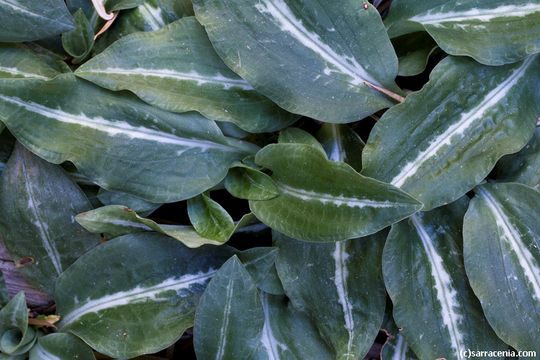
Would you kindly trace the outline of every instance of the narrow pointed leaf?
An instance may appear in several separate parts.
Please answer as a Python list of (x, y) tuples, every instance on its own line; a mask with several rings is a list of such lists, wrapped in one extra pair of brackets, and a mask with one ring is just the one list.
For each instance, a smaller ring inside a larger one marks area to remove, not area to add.
[(276, 185), (270, 176), (258, 170), (245, 165), (241, 163), (237, 163), (234, 167), (230, 169), (228, 174), (224, 181), (224, 185), (228, 192), (235, 197), (242, 199), (253, 200), (268, 200), (276, 197), (279, 195), (279, 191)]
[(47, 82), (33, 80), (1, 81), (0, 118), (20, 142), (32, 151), (50, 162), (60, 163), (70, 159), (89, 179), (107, 190), (122, 191), (156, 203), (176, 201), (190, 198), (219, 183), (225, 176), (230, 165), (257, 150), (252, 144), (224, 137), (215, 123), (195, 114), (173, 114), (148, 106), (126, 93), (113, 93), (100, 89), (70, 75), (66, 74)]
[(520, 63), (498, 67), (490, 67), (479, 64), (470, 59), (449, 57), (438, 64), (431, 74), (429, 82), (419, 91), (408, 96), (404, 102), (387, 111), (371, 132), (363, 154), (363, 174), (395, 185), (424, 203), (424, 211), (456, 200), (485, 178), (501, 156), (519, 151), (532, 135), (540, 110), (540, 89), (537, 85), (540, 80), (540, 57), (533, 56)]
[(218, 203), (211, 199), (209, 195), (204, 193), (187, 201), (187, 209), (190, 220), (198, 234), (206, 238), (220, 242), (225, 242), (234, 230), (234, 223), (232, 218), (224, 208)]
[[(230, 70), (216, 54), (202, 26), (192, 16), (177, 21), (158, 31), (133, 34), (123, 38), (99, 55), (87, 62), (77, 70), (76, 75), (112, 90), (130, 90), (149, 103), (173, 112), (184, 112), (194, 110), (211, 119), (232, 122), (245, 130), (252, 132), (275, 131), (295, 121), (298, 117), (282, 110), (266, 98), (260, 95), (244, 80)], [(158, 59), (147, 54), (160, 54)]]
[(0, 221), (0, 227), (5, 245), (13, 259), (17, 261), (23, 257), (29, 257), (34, 260), (32, 265), (20, 268), (21, 273), (33, 284), (41, 290), (49, 294), (54, 293), (54, 284), (57, 277), (81, 255), (99, 243), (99, 237), (86, 231), (75, 222), (74, 216), (80, 212), (91, 209), (91, 205), (82, 191), (65, 173), (59, 166), (51, 164), (39, 158), (17, 144), (0, 180), (0, 211), (3, 215)]
[(310, 359), (327, 360), (334, 359), (334, 356), (325, 344), (313, 322), (307, 314), (296, 309), (292, 305), (284, 296), (274, 296), (261, 292), (260, 296), (265, 317), (263, 331), (260, 344), (254, 357), (254, 360), (297, 360)]
[(494, 175), (497, 181), (502, 182), (515, 182), (530, 186), (536, 190), (540, 191), (540, 127), (537, 127), (530, 141), (522, 150), (515, 154), (507, 155), (500, 159), (496, 166)]
[(259, 151), (256, 156), (257, 163), (273, 171), (273, 178), (279, 189), (280, 195), (274, 199), (263, 201), (250, 201), (250, 208), (259, 220), (274, 229), (294, 238), (306, 241), (335, 241), (364, 236), (374, 233), (416, 212), (421, 208), (421, 204), (402, 191), (390, 185), (360, 175), (344, 162), (333, 162), (327, 159), (325, 154), (312, 146), (303, 144), (272, 144)]
[(75, 359), (80, 360), (95, 360), (95, 357), (91, 348), (82, 341), (71, 334), (61, 333), (53, 333), (39, 338), (38, 343), (34, 346), (30, 352), (30, 356), (29, 360), (71, 360)]
[(420, 359), (464, 359), (463, 352), (467, 350), (504, 350), (507, 346), (500, 341), (490, 328), (484, 317), (479, 303), (469, 285), (463, 264), (462, 251), (462, 220), (468, 202), (463, 198), (452, 204), (432, 211), (416, 214), (409, 219), (393, 226), (386, 243), (383, 255), (383, 271), (386, 288), (393, 303), (393, 316), (398, 327), (404, 329), (400, 332)]
[(17, 355), (26, 353), (33, 345), (36, 339), (36, 333), (33, 329), (28, 327), (28, 311), (24, 292), (21, 291), (10, 300), (0, 311), (0, 352), (9, 355)]
[(336, 355), (336, 359), (361, 359), (366, 355), (377, 335), (383, 319), (386, 300), (386, 295), (382, 281), (380, 260), (386, 232), (382, 232), (367, 238), (323, 244), (316, 244), (298, 241), (274, 231), (274, 245), (279, 248), (276, 264), (278, 272), (286, 293), (295, 307), (308, 313), (314, 320), (322, 336), (332, 347)]
[(323, 124), (317, 134), (318, 139), (327, 154), (329, 160), (334, 161), (342, 161), (348, 164), (357, 171), (360, 171), (362, 167), (362, 152), (364, 144), (360, 137), (351, 129), (347, 125), (331, 124)]
[(63, 0), (0, 0), (0, 42), (18, 42), (31, 41), (52, 36), (74, 29), (74, 22)]
[(94, 32), (92, 27), (82, 9), (79, 9), (73, 16), (76, 26), (74, 30), (67, 32), (62, 35), (62, 45), (66, 52), (73, 57), (73, 63), (77, 64), (84, 60), (89, 54), (94, 44)]
[(251, 359), (260, 341), (264, 323), (264, 313), (255, 283), (238, 258), (234, 256), (223, 265), (210, 282), (201, 298), (195, 317), (194, 336), (194, 345), (197, 358), (202, 360), (209, 359), (236, 360)]
[(45, 62), (42, 57), (39, 56), (32, 51), (27, 47), (21, 44), (0, 44), (0, 51), (2, 55), (0, 58), (0, 78), (33, 78), (45, 80), (50, 79), (59, 74), (59, 71)]
[(194, 7), (197, 18), (205, 27), (216, 50), (228, 66), (245, 79), (258, 91), (267, 96), (283, 108), (291, 112), (308, 116), (323, 121), (338, 123), (356, 121), (380, 109), (391, 106), (393, 102), (381, 94), (367, 87), (365, 81), (398, 91), (394, 81), (397, 71), (397, 60), (377, 10), (367, 2), (358, 1), (266, 0), (194, 0)]
[(471, 202), (464, 221), (464, 263), (471, 286), (482, 305), (486, 318), (499, 337), (517, 350), (533, 350), (540, 353), (540, 283), (540, 223), (538, 219), (538, 210), (540, 206), (540, 193), (524, 185), (518, 184), (501, 184), (484, 184), (475, 189), (476, 196)]
[[(199, 247), (206, 244), (219, 245), (224, 243), (205, 238), (198, 234), (192, 226), (176, 225), (166, 225), (158, 224), (151, 220), (142, 217), (132, 210), (124, 206), (116, 205), (110, 205), (76, 215), (76, 220), (86, 229), (91, 232), (99, 234), (104, 233), (112, 237), (115, 237), (137, 232), (146, 231), (154, 231), (171, 237), (180, 241), (186, 246), (192, 248)], [(252, 223), (256, 220), (253, 215), (247, 213), (241, 220), (237, 222), (230, 236), (239, 229)]]
[(403, 76), (413, 76), (422, 73), (426, 68), (430, 56), (437, 48), (437, 43), (432, 39), (428, 33), (422, 31), (398, 37), (392, 40), (398, 59), (399, 64), (398, 69), (398, 75)]
[(187, 328), (193, 325), (195, 309), (207, 283), (217, 270), (232, 254), (232, 249), (225, 247), (206, 247), (199, 249), (189, 249), (173, 239), (157, 233), (139, 233), (124, 236), (107, 242), (82, 256), (57, 280), (55, 296), (57, 311), (62, 317), (59, 327), (64, 332), (73, 333), (99, 352), (115, 358), (129, 358), (162, 350), (175, 342)]
[(530, 55), (540, 52), (540, 3), (536, 0), (515, 0), (510, 2), (499, 0), (478, 0), (464, 2), (450, 1), (414, 15), (409, 20), (421, 23), (443, 50), (452, 55), (467, 55), (473, 57), (476, 61), (488, 65), (502, 65), (522, 60)]

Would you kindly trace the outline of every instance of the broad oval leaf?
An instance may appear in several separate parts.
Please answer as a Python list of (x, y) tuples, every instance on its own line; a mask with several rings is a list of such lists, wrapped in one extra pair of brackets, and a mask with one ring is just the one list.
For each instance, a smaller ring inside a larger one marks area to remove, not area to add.
[(317, 133), (317, 138), (326, 152), (328, 159), (332, 161), (341, 161), (348, 164), (357, 171), (360, 171), (362, 167), (362, 152), (365, 145), (359, 136), (351, 129), (347, 125), (333, 124), (323, 124)]
[(129, 358), (162, 350), (177, 340), (187, 328), (193, 325), (195, 309), (207, 283), (218, 269), (233, 253), (229, 247), (206, 247), (198, 249), (189, 249), (173, 239), (157, 233), (136, 233), (111, 240), (80, 257), (57, 281), (55, 296), (58, 314), (63, 316), (59, 326), (62, 331), (73, 333), (99, 352), (117, 358)]
[(225, 242), (234, 230), (234, 223), (232, 218), (224, 208), (218, 203), (210, 198), (209, 194), (204, 193), (187, 200), (187, 209), (190, 220), (198, 234), (206, 238), (220, 242)]
[(525, 145), (532, 133), (540, 111), (540, 86), (540, 57), (533, 56), (518, 64), (496, 67), (490, 67), (479, 64), (470, 59), (449, 57), (438, 64), (431, 74), (429, 82), (419, 91), (408, 96), (405, 101), (386, 112), (371, 132), (363, 154), (363, 174), (395, 185), (424, 203), (424, 210), (428, 210), (456, 200), (483, 180), (501, 156), (518, 151)]
[(279, 195), (279, 191), (276, 185), (270, 176), (254, 168), (252, 168), (241, 163), (239, 163), (230, 169), (228, 174), (224, 181), (224, 185), (228, 192), (235, 197), (242, 199), (253, 200), (268, 200), (276, 197)]
[(421, 208), (421, 204), (411, 197), (393, 186), (360, 175), (346, 163), (329, 161), (323, 152), (312, 146), (303, 144), (272, 144), (259, 151), (256, 156), (256, 162), (272, 171), (274, 180), (281, 194), (274, 199), (262, 201), (250, 201), (250, 208), (259, 220), (276, 230), (300, 240), (309, 241), (334, 241), (364, 236), (374, 233), (416, 212)]
[(94, 44), (94, 32), (90, 23), (82, 9), (77, 10), (73, 16), (76, 26), (74, 30), (67, 32), (62, 35), (62, 45), (64, 49), (69, 55), (73, 56), (72, 62), (75, 64), (82, 62), (90, 53)]
[(475, 1), (449, 1), (437, 6), (430, 6), (429, 10), (417, 13), (407, 20), (421, 23), (443, 50), (452, 55), (467, 55), (473, 57), (476, 61), (488, 65), (502, 65), (519, 61), (530, 55), (540, 52), (540, 3), (536, 0), (514, 0), (510, 2), (502, 0), (477, 0)]
[(388, 236), (383, 255), (383, 271), (386, 288), (393, 303), (393, 316), (407, 342), (420, 359), (463, 359), (465, 350), (481, 351), (486, 349), (495, 350), (506, 350), (506, 345), (499, 340), (485, 319), (480, 305), (469, 285), (462, 258), (462, 221), (468, 202), (464, 197), (452, 204), (432, 211), (415, 214), (411, 218), (393, 226)]
[(192, 113), (182, 114), (172, 114), (147, 105), (125, 93), (114, 93), (100, 89), (68, 74), (62, 74), (51, 81), (23, 80), (0, 80), (0, 118), (20, 142), (32, 151), (50, 162), (60, 163), (70, 159), (89, 179), (105, 189), (125, 192), (155, 203), (177, 201), (190, 198), (217, 184), (225, 177), (230, 165), (257, 150), (254, 145), (234, 139), (224, 137), (214, 122)]
[(0, 58), (0, 78), (32, 78), (46, 80), (50, 79), (59, 74), (58, 70), (43, 60), (43, 57), (41, 57), (36, 54), (27, 47), (21, 44), (0, 44), (0, 52), (2, 55)]
[(11, 299), (0, 311), (0, 352), (9, 355), (17, 355), (24, 354), (29, 351), (34, 344), (36, 340), (37, 335), (33, 328), (28, 327), (28, 309), (24, 292), (21, 291)]
[[(149, 103), (173, 112), (184, 112), (194, 110), (211, 119), (232, 122), (245, 130), (252, 132), (276, 131), (295, 121), (298, 117), (282, 110), (266, 98), (259, 94), (244, 80), (230, 70), (216, 54), (202, 26), (192, 16), (178, 20), (159, 31), (133, 34), (120, 39), (102, 53), (86, 63), (76, 71), (76, 75), (112, 90), (130, 90)], [(159, 60), (150, 54), (159, 54)]]
[(94, 354), (91, 348), (82, 341), (71, 334), (61, 333), (54, 333), (39, 338), (37, 343), (30, 352), (29, 360), (81, 360), (95, 360)]
[(290, 127), (279, 132), (278, 143), (282, 143), (284, 144), (288, 143), (299, 144), (305, 144), (310, 145), (320, 150), (324, 154), (326, 154), (324, 149), (319, 141), (312, 135), (308, 132), (299, 128), (294, 127)]
[(515, 182), (530, 186), (536, 190), (540, 191), (540, 127), (537, 127), (530, 141), (522, 150), (515, 154), (507, 155), (501, 158), (497, 164), (494, 171), (494, 176), (498, 182)]
[(294, 308), (291, 302), (285, 296), (276, 296), (261, 292), (260, 296), (264, 314), (264, 326), (260, 344), (254, 357), (254, 360), (301, 360), (306, 359), (329, 360), (334, 359), (334, 356), (328, 348), (310, 317), (305, 313)]
[(403, 76), (413, 76), (422, 73), (426, 68), (429, 58), (438, 47), (435, 41), (430, 36), (427, 32), (422, 31), (400, 36), (392, 40), (398, 59), (399, 64), (398, 69), (398, 75)]
[(469, 207), (464, 220), (464, 262), (470, 284), (481, 303), (485, 314), (490, 324), (500, 338), (518, 350), (535, 350), (540, 353), (540, 267), (540, 223), (538, 219), (538, 209), (540, 209), (540, 193), (524, 185), (518, 184), (501, 184), (484, 184), (475, 189), (476, 194)]
[(381, 272), (381, 257), (386, 232), (382, 232), (367, 238), (321, 244), (308, 243), (289, 238), (277, 232), (273, 232), (274, 243), (279, 249), (276, 266), (286, 293), (295, 307), (308, 313), (314, 320), (322, 336), (332, 347), (336, 355), (336, 359), (361, 359), (367, 354), (377, 335), (383, 319), (386, 301), (386, 297)]
[(424, 1), (412, 0), (393, 0), (390, 7), (388, 15), (384, 18), (384, 24), (388, 30), (388, 35), (392, 38), (424, 30), (422, 25), (416, 22), (411, 21), (410, 18), (418, 14), (440, 5), (451, 2), (455, 0), (428, 0)]
[(233, 256), (220, 268), (208, 285), (200, 300), (195, 317), (194, 334), (194, 345), (197, 358), (202, 360), (209, 359), (236, 360), (251, 359), (260, 342), (264, 323), (264, 313), (257, 288), (253, 280), (237, 257)]
[(377, 11), (371, 4), (361, 1), (265, 0), (193, 0), (196, 17), (205, 28), (217, 52), (229, 67), (245, 79), (257, 90), (288, 111), (328, 122), (341, 123), (356, 121), (381, 109), (394, 104), (383, 95), (367, 87), (365, 81), (397, 91), (394, 79), (397, 74), (397, 59)]
[(19, 42), (30, 41), (53, 36), (74, 29), (74, 22), (63, 0), (0, 0), (0, 42)]
[(20, 268), (21, 273), (33, 284), (41, 290), (49, 294), (53, 294), (55, 281), (58, 276), (80, 256), (99, 243), (99, 236), (87, 232), (75, 222), (74, 216), (80, 212), (91, 210), (91, 205), (83, 192), (66, 174), (60, 167), (46, 162), (17, 144), (0, 180), (0, 211), (3, 215), (0, 220), (0, 226), (4, 243), (14, 261), (29, 257), (33, 259), (32, 265)]

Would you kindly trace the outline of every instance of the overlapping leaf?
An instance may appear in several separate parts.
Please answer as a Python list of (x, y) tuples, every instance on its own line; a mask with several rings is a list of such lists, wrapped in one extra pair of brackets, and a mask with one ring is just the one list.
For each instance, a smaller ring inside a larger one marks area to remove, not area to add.
[(386, 288), (393, 303), (393, 316), (407, 342), (420, 359), (464, 359), (465, 350), (504, 350), (507, 346), (499, 340), (484, 318), (480, 305), (469, 285), (463, 264), (462, 251), (462, 220), (468, 201), (463, 198), (450, 205), (428, 212), (416, 214), (409, 219), (393, 226), (385, 245), (383, 256), (383, 271)]
[(317, 138), (326, 152), (328, 159), (332, 161), (341, 161), (348, 164), (357, 171), (360, 171), (362, 167), (362, 151), (365, 144), (355, 132), (346, 125), (332, 124), (323, 124), (317, 133)]
[(33, 263), (20, 269), (23, 275), (37, 287), (49, 294), (53, 294), (55, 279), (81, 255), (99, 243), (99, 236), (88, 233), (76, 223), (74, 218), (78, 213), (92, 209), (91, 205), (82, 191), (64, 172), (59, 166), (48, 163), (27, 151), (18, 143), (0, 179), (0, 210), (3, 214), (0, 223), (4, 243), (14, 261), (24, 258), (31, 258)]
[[(232, 122), (244, 129), (253, 132), (275, 131), (294, 121), (297, 117), (282, 110), (269, 100), (259, 94), (244, 80), (230, 70), (216, 54), (203, 28), (192, 16), (177, 21), (158, 31), (147, 33), (138, 33), (124, 37), (102, 53), (86, 63), (77, 70), (77, 75), (112, 90), (129, 89), (149, 103), (173, 112), (197, 111), (211, 119)], [(152, 55), (159, 54), (159, 61)]]
[(371, 132), (363, 154), (363, 174), (393, 184), (423, 202), (426, 210), (454, 201), (482, 181), (502, 155), (519, 151), (526, 143), (532, 134), (540, 111), (540, 87), (537, 86), (540, 80), (540, 57), (533, 56), (518, 64), (496, 67), (483, 66), (470, 59), (449, 57), (437, 65), (423, 89), (408, 96), (404, 102), (387, 111)]
[(417, 32), (405, 35), (396, 38), (392, 40), (399, 61), (398, 70), (398, 74), (401, 76), (413, 76), (422, 73), (426, 67), (429, 58), (437, 48), (437, 45), (427, 32)]
[(376, 9), (368, 3), (359, 1), (271, 0), (194, 0), (194, 7), (197, 18), (205, 28), (216, 50), (225, 63), (256, 89), (290, 112), (309, 116), (319, 120), (336, 123), (356, 121), (378, 110), (393, 105), (391, 100), (364, 85), (365, 81), (399, 91), (394, 82), (397, 71), (397, 59)]
[(27, 47), (21, 44), (0, 44), (0, 52), (2, 56), (0, 58), (0, 78), (22, 78), (20, 79), (29, 78), (47, 80), (52, 78), (59, 74), (60, 70), (55, 63), (46, 62), (46, 57), (41, 57), (36, 54)]
[(58, 312), (62, 317), (60, 325), (62, 331), (75, 334), (96, 350), (113, 357), (128, 358), (161, 350), (173, 343), (181, 336), (184, 330), (193, 325), (195, 309), (207, 283), (217, 270), (233, 253), (229, 247), (206, 247), (198, 249), (189, 249), (173, 239), (157, 233), (136, 233), (114, 239), (83, 255), (77, 262), (64, 272), (57, 282), (55, 296)]
[(31, 349), (35, 342), (37, 335), (33, 328), (28, 326), (28, 310), (26, 304), (26, 298), (24, 292), (21, 291), (10, 300), (0, 311), (0, 354), (11, 356), (23, 355)]
[(540, 223), (538, 219), (538, 209), (540, 209), (540, 193), (523, 184), (485, 184), (476, 188), (475, 195), (465, 216), (464, 225), (464, 262), (470, 284), (481, 303), (486, 317), (499, 337), (518, 350), (531, 350), (540, 351), (540, 283)]
[(386, 295), (382, 281), (380, 260), (386, 232), (382, 232), (367, 238), (324, 244), (316, 244), (298, 241), (274, 231), (274, 243), (279, 249), (276, 266), (286, 293), (295, 307), (308, 313), (314, 320), (323, 337), (335, 352), (336, 359), (358, 359), (366, 355), (376, 336), (383, 319), (386, 300)]
[(83, 342), (81, 340), (70, 334), (62, 333), (54, 333), (43, 337), (39, 338), (38, 343), (31, 349), (29, 360), (45, 360), (49, 359), (54, 360), (69, 360), (73, 359), (82, 360), (96, 360), (92, 350)]
[(272, 176), (281, 194), (274, 199), (262, 201), (250, 201), (250, 207), (259, 220), (276, 230), (294, 238), (307, 241), (335, 241), (364, 236), (374, 233), (418, 211), (422, 207), (417, 201), (395, 187), (361, 175), (348, 165), (342, 162), (331, 162), (322, 151), (310, 145), (302, 144), (282, 144), (270, 144), (256, 154), (256, 163), (273, 171)]
[(257, 150), (252, 144), (224, 137), (214, 122), (192, 113), (182, 114), (172, 114), (147, 105), (125, 93), (112, 93), (93, 86), (68, 74), (63, 74), (48, 82), (27, 79), (23, 80), (0, 80), (0, 120), (4, 122), (17, 139), (33, 152), (53, 163), (60, 163), (70, 159), (87, 178), (106, 189), (125, 192), (156, 203), (186, 199), (196, 195), (220, 182), (225, 176), (230, 165)]

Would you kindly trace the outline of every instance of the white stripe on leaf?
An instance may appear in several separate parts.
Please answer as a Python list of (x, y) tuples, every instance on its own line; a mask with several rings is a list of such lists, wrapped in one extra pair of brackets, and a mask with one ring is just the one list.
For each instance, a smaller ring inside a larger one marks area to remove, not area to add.
[(145, 21), (150, 27), (153, 30), (158, 30), (166, 25), (165, 21), (163, 19), (162, 12), (160, 8), (155, 8), (149, 3), (145, 3), (140, 5), (137, 9), (141, 14)]
[(345, 326), (344, 326), (348, 333), (347, 352), (344, 356), (355, 358), (355, 355), (353, 351), (354, 329), (354, 321), (352, 309), (352, 306), (349, 300), (347, 279), (348, 277), (348, 272), (346, 262), (349, 256), (345, 249), (345, 245), (343, 241), (336, 241), (335, 250), (333, 254), (335, 265), (334, 283), (338, 296), (338, 300), (341, 305), (344, 316)]
[(0, 66), (0, 73), (2, 72), (17, 76), (21, 76), (25, 78), (32, 78), (45, 80), (49, 80), (51, 78), (46, 76), (30, 73), (24, 72), (16, 68), (6, 67), (4, 67)]
[(263, 329), (261, 340), (263, 346), (268, 356), (269, 360), (280, 360), (279, 349), (288, 350), (288, 347), (284, 344), (280, 343), (274, 336), (270, 321), (268, 300), (268, 296), (265, 292), (261, 292), (260, 297), (262, 305), (264, 312), (265, 319)]

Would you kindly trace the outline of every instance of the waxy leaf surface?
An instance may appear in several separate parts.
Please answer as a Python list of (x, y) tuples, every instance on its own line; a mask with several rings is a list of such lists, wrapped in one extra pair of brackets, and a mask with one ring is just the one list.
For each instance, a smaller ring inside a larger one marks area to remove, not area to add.
[(393, 303), (393, 316), (404, 337), (419, 359), (464, 359), (463, 351), (469, 350), (503, 350), (507, 347), (495, 336), (483, 314), (480, 304), (469, 285), (463, 264), (462, 249), (462, 221), (468, 202), (463, 198), (452, 204), (432, 211), (415, 214), (411, 218), (393, 226), (385, 245), (383, 256), (383, 271), (386, 288)]
[(172, 114), (145, 104), (127, 93), (113, 93), (93, 86), (67, 73), (47, 82), (35, 80), (0, 80), (0, 118), (20, 142), (32, 151), (50, 162), (60, 163), (70, 159), (89, 179), (105, 189), (125, 192), (155, 203), (177, 201), (192, 197), (217, 184), (226, 176), (229, 166), (257, 149), (252, 144), (225, 137), (214, 122), (192, 113), (182, 114)]
[(341, 161), (348, 164), (357, 171), (360, 171), (362, 167), (362, 151), (365, 145), (359, 136), (351, 129), (346, 125), (334, 124), (330, 124), (323, 124), (317, 133), (317, 138), (326, 153), (329, 160), (334, 161)]
[(213, 120), (229, 121), (248, 131), (255, 132), (274, 131), (286, 126), (296, 120), (297, 116), (286, 112), (258, 93), (244, 80), (230, 70), (216, 54), (202, 26), (192, 16), (177, 21), (158, 31), (133, 34), (123, 38), (79, 68), (75, 74), (111, 90), (130, 90), (147, 102), (170, 111), (183, 112), (194, 110)]
[(62, 331), (75, 334), (100, 353), (119, 358), (129, 358), (162, 350), (176, 341), (188, 327), (193, 325), (196, 306), (208, 282), (218, 269), (233, 253), (229, 247), (206, 247), (198, 249), (190, 249), (168, 237), (157, 233), (138, 233), (128, 235), (109, 241), (80, 257), (77, 262), (64, 272), (57, 282), (55, 296), (58, 313), (63, 317), (59, 325)]
[(187, 209), (190, 220), (197, 233), (206, 238), (220, 242), (225, 242), (234, 230), (234, 221), (227, 211), (218, 203), (210, 198), (207, 192), (187, 200)]
[(366, 355), (378, 333), (384, 314), (386, 298), (381, 271), (381, 257), (386, 231), (366, 238), (322, 244), (317, 244), (299, 241), (274, 232), (274, 243), (279, 249), (276, 267), (286, 293), (295, 307), (308, 313), (314, 320), (322, 336), (332, 347), (336, 355), (336, 359), (355, 359), (362, 358)]
[(34, 259), (31, 265), (20, 268), (21, 273), (36, 287), (49, 294), (54, 293), (54, 284), (57, 277), (80, 256), (99, 243), (99, 236), (89, 233), (76, 223), (74, 218), (78, 213), (92, 209), (91, 205), (83, 192), (67, 175), (61, 167), (44, 161), (17, 144), (0, 179), (0, 211), (3, 215), (0, 221), (0, 226), (5, 246), (15, 262), (28, 257)]
[(2, 55), (0, 58), (0, 78), (32, 78), (46, 80), (50, 79), (59, 74), (59, 69), (54, 64), (49, 64), (44, 60), (44, 56), (41, 57), (22, 44), (0, 44), (0, 52)]
[(373, 129), (363, 153), (363, 174), (393, 184), (424, 203), (424, 210), (428, 210), (456, 200), (483, 180), (501, 156), (519, 151), (531, 137), (540, 112), (540, 57), (532, 56), (517, 64), (495, 67), (481, 65), (470, 59), (449, 57), (439, 63), (430, 76), (430, 81), (419, 91), (409, 95), (404, 102), (387, 111)]
[(195, 318), (194, 333), (194, 346), (198, 359), (246, 360), (251, 359), (261, 339), (264, 322), (264, 313), (255, 283), (238, 258), (234, 255), (218, 271), (208, 285), (200, 300)]
[(71, 334), (61, 333), (53, 333), (39, 338), (37, 343), (31, 350), (29, 360), (95, 360), (94, 354), (91, 348), (82, 341)]
[(256, 163), (273, 171), (272, 177), (281, 193), (274, 199), (262, 201), (250, 201), (250, 208), (259, 220), (276, 230), (300, 240), (319, 242), (335, 241), (364, 236), (374, 233), (420, 210), (421, 204), (395, 187), (361, 175), (348, 165), (342, 162), (329, 161), (324, 153), (309, 144), (270, 144), (256, 154)]
[(484, 184), (475, 189), (476, 195), (471, 202), (464, 220), (464, 262), (470, 284), (475, 294), (480, 300), (484, 313), (490, 324), (500, 338), (517, 350), (535, 350), (538, 354), (540, 350), (540, 268), (540, 223), (538, 219), (538, 209), (540, 209), (540, 193), (524, 184)]
[(25, 293), (21, 291), (11, 299), (0, 311), (0, 354), (13, 355), (18, 355), (25, 354), (34, 345), (37, 335), (33, 328), (28, 326), (28, 310), (26, 302)]
[(365, 81), (399, 91), (393, 80), (397, 74), (397, 59), (387, 35), (377, 10), (367, 2), (356, 1), (274, 0), (194, 0), (194, 7), (197, 18), (205, 28), (217, 52), (229, 67), (247, 81), (258, 91), (288, 111), (328, 122), (344, 123), (358, 120), (383, 108), (392, 106), (393, 102), (378, 92), (367, 87)]

